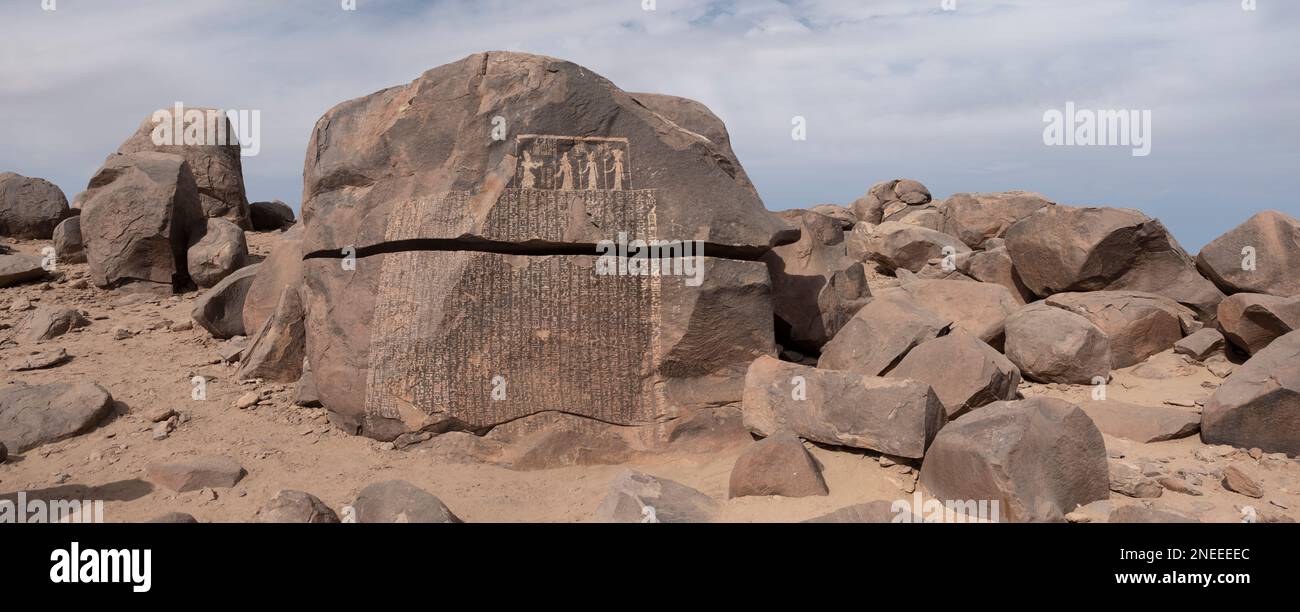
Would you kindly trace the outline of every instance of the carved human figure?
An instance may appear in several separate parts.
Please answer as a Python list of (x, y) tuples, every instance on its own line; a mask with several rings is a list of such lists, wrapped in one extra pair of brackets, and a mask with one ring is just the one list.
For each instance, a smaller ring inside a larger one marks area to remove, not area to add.
[(567, 150), (562, 156), (559, 162), (559, 168), (558, 173), (561, 178), (561, 185), (559, 189), (569, 191), (574, 190), (574, 180), (572, 162), (569, 157)]
[(530, 152), (524, 150), (522, 164), (523, 174), (520, 186), (524, 189), (531, 189), (535, 188), (535, 181), (534, 170), (542, 167), (543, 163), (539, 161), (533, 162)]

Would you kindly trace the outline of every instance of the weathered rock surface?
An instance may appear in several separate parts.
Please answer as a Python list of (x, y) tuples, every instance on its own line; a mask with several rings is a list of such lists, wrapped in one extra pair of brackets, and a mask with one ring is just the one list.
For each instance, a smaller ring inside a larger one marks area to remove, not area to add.
[(1199, 269), (1223, 291), (1230, 294), (1242, 292), (1260, 293), (1288, 297), (1300, 295), (1300, 221), (1281, 212), (1269, 210), (1258, 213), (1239, 226), (1212, 241), (1201, 250), (1196, 261)]
[(87, 259), (84, 242), (82, 238), (80, 215), (74, 215), (59, 223), (55, 228), (52, 235), (52, 240), (58, 261), (62, 263), (85, 263)]
[(1023, 377), (1040, 382), (1055, 382), (1073, 384), (1090, 384), (1097, 378), (1108, 379), (1112, 361), (1110, 345), (1106, 334), (1081, 315), (1041, 303), (1026, 306), (1006, 319), (1005, 356), (1019, 368)]
[(824, 346), (818, 364), (819, 368), (848, 371), (875, 376), (884, 374), (913, 348), (950, 330), (952, 321), (921, 306), (904, 291), (890, 291), (874, 298), (857, 312), (833, 339)]
[(60, 306), (40, 306), (29, 314), (20, 327), (19, 337), (25, 342), (36, 343), (50, 340), (63, 335), (77, 328), (89, 325), (89, 321), (76, 309)]
[(1006, 233), (1007, 247), (1017, 270), (1026, 286), (1040, 297), (1070, 291), (1129, 290), (1159, 294), (1192, 308), (1203, 321), (1211, 320), (1223, 295), (1213, 284), (1199, 274), (1193, 261), (1160, 222), (1134, 210), (1110, 208), (1082, 208), (1058, 205), (1043, 207), (1014, 225)]
[[(190, 113), (200, 113), (206, 129), (209, 113), (215, 112), (210, 130), (205, 130), (205, 137), (210, 133), (215, 140), (225, 130), (225, 144), (184, 145), (176, 133), (171, 144), (155, 144), (154, 133), (157, 123), (154, 119), (155, 113), (144, 119), (135, 133), (120, 146), (117, 153), (123, 156), (140, 152), (156, 152), (182, 156), (194, 174), (202, 216), (209, 218), (223, 218), (244, 229), (250, 229), (249, 210), (242, 172), (241, 150), (232, 125), (223, 111), (205, 108), (186, 108), (185, 122), (189, 125)], [(165, 109), (170, 115), (175, 109)]]
[(793, 210), (779, 213), (782, 218), (802, 230), (799, 242), (775, 248), (763, 257), (772, 279), (772, 295), (773, 309), (778, 321), (777, 337), (782, 345), (809, 351), (819, 351), (852, 317), (872, 297), (862, 265), (848, 255), (844, 232), (840, 223), (829, 217), (807, 210)]
[(1283, 452), (1293, 456), (1300, 456), (1300, 331), (1295, 331), (1278, 338), (1233, 372), (1215, 392), (1205, 406), (1202, 416), (1202, 440), (1208, 444), (1227, 444), (1244, 448), (1259, 448), (1266, 452)]
[(10, 172), (2, 172), (0, 176), (0, 236), (28, 239), (49, 239), (57, 225), (72, 214), (65, 195), (57, 186), (43, 179), (27, 177)]
[(212, 287), (235, 271), (248, 265), (249, 255), (244, 230), (233, 223), (221, 218), (211, 218), (206, 220), (206, 230), (187, 251), (187, 267), (192, 280), (201, 288)]
[(740, 455), (731, 473), (729, 483), (729, 497), (760, 496), (778, 495), (785, 497), (799, 497), (829, 495), (829, 491), (817, 464), (798, 437), (788, 432), (780, 432), (753, 444)]
[(286, 229), (295, 223), (295, 215), (293, 210), (290, 206), (279, 200), (263, 202), (253, 202), (249, 206), (251, 229), (255, 231), (269, 231)]
[(247, 473), (234, 459), (225, 456), (205, 455), (171, 462), (150, 464), (146, 468), (148, 479), (154, 483), (176, 492), (197, 491), (206, 488), (229, 488), (235, 486)]
[(944, 406), (949, 421), (971, 410), (993, 402), (1014, 399), (1021, 380), (1018, 368), (993, 348), (973, 335), (960, 331), (955, 331), (949, 335), (930, 340), (910, 351), (896, 367), (888, 373), (888, 377), (914, 380), (930, 385)]
[(336, 513), (315, 496), (304, 492), (292, 490), (281, 490), (264, 506), (257, 513), (253, 521), (260, 523), (295, 524), (316, 524), (339, 523), (339, 518)]
[[(1026, 287), (1015, 270), (1014, 265), (1005, 246), (998, 247), (971, 253), (963, 257), (956, 258), (958, 271), (980, 282), (997, 284), (1008, 288), (1017, 302), (1023, 304), (1037, 300), (1036, 296)], [(986, 246), (991, 241), (986, 241)]]
[(720, 508), (717, 502), (701, 492), (671, 480), (659, 478), (627, 469), (614, 479), (607, 494), (596, 511), (596, 521), (604, 523), (705, 523), (713, 521)]
[(1175, 354), (1185, 355), (1199, 361), (1204, 361), (1215, 356), (1223, 356), (1226, 344), (1226, 340), (1222, 332), (1212, 327), (1206, 327), (1191, 334), (1175, 343), (1174, 350)]
[(315, 379), (308, 362), (304, 359), (302, 374), (295, 385), (294, 400), (295, 405), (305, 407), (319, 407), (321, 404), (316, 388)]
[(745, 176), (743, 168), (732, 150), (729, 135), (724, 122), (705, 105), (697, 101), (675, 96), (652, 93), (630, 93), (629, 95), (637, 102), (675, 124), (679, 127), (704, 137), (717, 148), (718, 152), (739, 176)]
[(1141, 443), (1151, 443), (1188, 437), (1199, 432), (1201, 419), (1200, 414), (1188, 409), (1166, 406), (1140, 406), (1113, 400), (1089, 400), (1078, 404), (1104, 434)]
[(919, 226), (891, 221), (887, 221), (874, 227), (866, 237), (864, 245), (868, 258), (881, 264), (888, 270), (902, 269), (916, 272), (920, 270), (932, 259), (954, 256), (970, 252), (970, 248), (956, 238), (934, 230)]
[(20, 453), (42, 445), (61, 440), (90, 431), (113, 410), (113, 400), (108, 391), (93, 383), (52, 383), (41, 385), (25, 385), (7, 386), (0, 390), (0, 440), (10, 451)]
[(851, 209), (833, 204), (822, 204), (811, 207), (809, 211), (829, 217), (838, 223), (841, 229), (845, 231), (849, 231), (858, 223), (858, 219)]
[[(651, 110), (588, 69), (560, 60), (516, 53), (484, 53), (429, 71), (412, 83), (339, 105), (318, 122), (306, 164), (303, 211), (305, 264), (308, 349), (322, 401), (348, 429), (386, 440), (408, 431), (453, 428), (480, 429), (538, 412), (557, 409), (622, 425), (650, 424), (683, 412), (737, 401), (742, 393), (744, 368), (760, 354), (774, 354), (770, 284), (765, 266), (754, 261), (772, 247), (797, 240), (797, 231), (766, 211), (750, 183), (715, 143)], [(702, 240), (708, 242), (702, 286), (688, 286), (686, 276), (593, 275), (598, 243), (620, 239), (635, 240)], [(491, 141), (495, 116), (509, 117), (507, 139)], [(354, 271), (342, 267), (341, 251), (353, 245), (359, 253)], [(493, 380), (506, 385), (505, 400), (491, 401)], [(500, 253), (463, 251), (480, 246)]]
[(202, 231), (203, 223), (197, 188), (189, 165), (180, 156), (161, 153), (136, 153), (111, 156), (91, 180), (86, 193), (81, 220), (82, 236), (86, 246), (91, 282), (102, 288), (114, 288), (127, 284), (139, 285), (138, 288), (166, 291), (189, 283), (186, 252), (192, 238)]
[(228, 339), (237, 336), (246, 336), (249, 332), (244, 325), (245, 298), (262, 264), (254, 264), (240, 269), (227, 276), (214, 286), (205, 292), (196, 300), (191, 316), (194, 322), (218, 339)]
[(399, 480), (392, 480), (369, 485), (360, 492), (353, 504), (357, 523), (458, 523), (462, 522), (439, 498), (405, 481)]
[(241, 358), (241, 364), (236, 374), (238, 380), (260, 379), (288, 383), (297, 381), (302, 376), (302, 366), (305, 355), (305, 313), (299, 292), (294, 287), (286, 287), (274, 313), (269, 317), (254, 337)]
[(0, 287), (6, 287), (42, 279), (46, 276), (47, 272), (42, 265), (42, 258), (23, 254), (0, 254)]
[(874, 450), (891, 455), (910, 458), (920, 458), (946, 420), (944, 406), (929, 385), (919, 381), (885, 378), (857, 373), (806, 367), (763, 357), (753, 362), (747, 375), (744, 398), (744, 424), (756, 433), (768, 437), (786, 429), (800, 437), (819, 443)]
[(1201, 329), (1194, 312), (1171, 299), (1155, 294), (1132, 291), (1097, 291), (1084, 293), (1057, 293), (1043, 300), (1047, 305), (1065, 309), (1085, 317), (1104, 333), (1109, 340), (1113, 369), (1123, 368), (1142, 362), (1151, 356), (1169, 349), (1186, 334)]
[(901, 288), (918, 304), (943, 318), (950, 320), (954, 331), (964, 331), (995, 347), (1002, 347), (1006, 317), (1022, 308), (1009, 289), (1000, 285), (956, 280), (919, 280), (903, 284)]
[(1279, 337), (1300, 328), (1300, 296), (1289, 298), (1255, 293), (1239, 293), (1228, 297), (1219, 304), (1218, 319), (1219, 328), (1230, 343), (1247, 354), (1252, 355), (1262, 350)]
[(1106, 451), (1102, 434), (1081, 409), (1065, 401), (1040, 397), (1023, 400), (990, 404), (951, 422), (939, 432), (922, 465), (920, 483), (935, 497), (942, 500), (995, 500), (999, 501), (1001, 520), (1009, 522), (1060, 521), (1079, 505), (1109, 497), (1109, 478)]
[(1130, 497), (1147, 499), (1160, 497), (1165, 489), (1153, 478), (1145, 476), (1139, 468), (1124, 462), (1111, 459), (1109, 463), (1110, 482), (1109, 486), (1111, 491)]
[(957, 193), (946, 199), (943, 206), (943, 223), (939, 229), (945, 233), (959, 239), (972, 249), (983, 249), (988, 239), (1004, 237), (1010, 227), (1039, 209), (1054, 204), (1040, 194), (1022, 191), (1012, 191), (1003, 193)]
[(300, 291), (303, 285), (304, 253), (302, 249), (303, 224), (296, 224), (282, 234), (269, 254), (260, 264), (257, 274), (244, 299), (244, 327), (252, 333), (261, 328), (274, 311), (285, 288), (293, 287)]
[(1265, 493), (1264, 488), (1257, 478), (1250, 474), (1247, 470), (1235, 465), (1224, 467), (1222, 484), (1225, 489), (1251, 498), (1262, 498)]

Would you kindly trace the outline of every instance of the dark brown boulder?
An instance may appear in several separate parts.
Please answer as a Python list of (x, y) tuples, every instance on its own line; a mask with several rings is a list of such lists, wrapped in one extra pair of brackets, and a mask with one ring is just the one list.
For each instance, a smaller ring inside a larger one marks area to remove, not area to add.
[(0, 176), (0, 236), (28, 239), (49, 239), (60, 222), (72, 216), (65, 194), (57, 186), (43, 179), (27, 177), (10, 172), (2, 172)]
[(1019, 368), (1022, 376), (1030, 380), (1047, 383), (1091, 384), (1098, 378), (1108, 381), (1112, 360), (1109, 340), (1105, 333), (1083, 316), (1039, 302), (1026, 306), (1006, 319), (1005, 356)]
[(952, 330), (964, 331), (997, 348), (1002, 347), (1006, 317), (1020, 309), (1021, 305), (1007, 288), (997, 284), (941, 279), (923, 279), (902, 284), (900, 289), (907, 293), (914, 302), (952, 322)]
[(962, 331), (955, 331), (947, 335), (927, 341), (909, 352), (889, 374), (890, 378), (910, 379), (930, 385), (944, 406), (949, 421), (971, 410), (990, 403), (1015, 399), (1021, 379), (1019, 369), (1005, 357), (979, 338)]
[(1252, 292), (1288, 297), (1300, 295), (1300, 232), (1300, 220), (1280, 212), (1269, 210), (1258, 213), (1239, 226), (1212, 241), (1201, 250), (1196, 261), (1199, 269), (1225, 293)]
[(1108, 498), (1110, 480), (1104, 439), (1090, 418), (1078, 407), (1063, 400), (1039, 397), (1030, 399), (990, 404), (949, 423), (934, 440), (922, 466), (919, 482), (935, 497), (941, 500), (995, 500), (999, 502), (1001, 519), (1008, 522), (1059, 522), (1079, 505)]
[(303, 254), (302, 246), (303, 224), (297, 224), (282, 234), (269, 254), (259, 265), (258, 273), (249, 288), (244, 301), (243, 324), (251, 334), (260, 329), (274, 311), (282, 293), (286, 287), (295, 287), (300, 293), (303, 283)]
[(1057, 205), (1043, 207), (1014, 225), (1006, 233), (1007, 246), (1015, 266), (1026, 286), (1036, 294), (1044, 297), (1057, 293), (1108, 290), (1127, 290), (1149, 292), (1171, 298), (1195, 311), (1202, 321), (1212, 320), (1218, 303), (1224, 296), (1213, 284), (1199, 274), (1193, 261), (1160, 222), (1135, 210), (1111, 208), (1083, 208)]
[(947, 256), (955, 257), (971, 252), (969, 248), (959, 240), (946, 234), (920, 226), (890, 221), (874, 227), (865, 237), (862, 247), (870, 260), (878, 262), (887, 270), (903, 269), (913, 272), (920, 271), (931, 259), (941, 259)]
[(841, 224), (833, 219), (817, 213), (803, 210), (792, 210), (779, 213), (782, 218), (802, 231), (800, 241), (774, 249), (764, 256), (772, 281), (773, 310), (778, 322), (777, 337), (782, 346), (817, 353), (871, 297), (870, 291), (862, 264), (849, 256)]
[(305, 351), (305, 314), (299, 291), (287, 286), (282, 293), (276, 309), (251, 340), (250, 344), (243, 354), (236, 376), (238, 380), (260, 379), (287, 383), (295, 382), (301, 377)]
[(943, 222), (939, 230), (961, 240), (972, 249), (984, 249), (988, 239), (1004, 237), (1010, 227), (1039, 209), (1055, 204), (1040, 194), (1022, 191), (1011, 191), (1003, 193), (958, 193), (947, 198), (943, 205)]
[(372, 484), (362, 490), (353, 504), (356, 523), (463, 523), (439, 498), (405, 481), (394, 480)]
[(929, 385), (922, 382), (808, 367), (764, 357), (754, 361), (749, 369), (744, 394), (744, 423), (754, 433), (768, 437), (782, 431), (789, 431), (802, 438), (819, 443), (873, 450), (895, 456), (919, 459), (946, 420), (944, 406)]
[(305, 492), (290, 490), (281, 490), (266, 505), (259, 509), (254, 519), (257, 523), (298, 524), (331, 524), (340, 522), (338, 515), (318, 498)]
[(1259, 448), (1265, 452), (1283, 452), (1293, 456), (1300, 456), (1300, 331), (1293, 331), (1275, 340), (1234, 371), (1215, 392), (1205, 406), (1201, 423), (1202, 440), (1208, 444), (1228, 444), (1243, 448)]
[(274, 200), (266, 202), (254, 202), (249, 205), (251, 229), (255, 231), (270, 231), (286, 229), (295, 223), (295, 215), (292, 208), (280, 200)]
[(806, 497), (828, 495), (829, 491), (816, 461), (807, 451), (802, 440), (788, 432), (780, 432), (753, 444), (742, 453), (734, 466), (729, 479), (729, 497), (760, 496)]
[[(980, 282), (998, 284), (1009, 289), (1017, 303), (1022, 304), (1036, 301), (1037, 297), (1026, 287), (1016, 271), (1005, 245), (957, 257), (956, 262), (958, 271)], [(986, 246), (991, 241), (986, 241)]]
[(146, 152), (111, 156), (90, 181), (81, 218), (82, 237), (85, 242), (91, 281), (100, 288), (114, 288), (129, 284), (136, 288), (166, 292), (189, 284), (186, 253), (192, 238), (201, 232), (204, 224), (196, 185), (188, 164), (178, 155)]
[(818, 368), (847, 371), (876, 376), (887, 372), (914, 347), (948, 332), (952, 326), (951, 320), (925, 308), (903, 290), (893, 290), (881, 294), (862, 307), (831, 341), (825, 345), (818, 361)]
[(1206, 327), (1191, 334), (1175, 343), (1174, 348), (1175, 353), (1188, 356), (1198, 361), (1204, 361), (1215, 356), (1225, 356), (1226, 339), (1222, 332), (1214, 328)]
[[(199, 197), (198, 202), (203, 216), (209, 218), (223, 218), (244, 229), (251, 229), (248, 204), (242, 172), (241, 150), (232, 126), (224, 112), (207, 108), (185, 108), (186, 114), (199, 112), (205, 125), (205, 137), (210, 133), (215, 140), (225, 130), (225, 145), (215, 144), (192, 145), (176, 144), (155, 144), (154, 132), (158, 123), (154, 118), (160, 114), (155, 113), (143, 120), (136, 132), (119, 147), (117, 153), (124, 155), (141, 152), (155, 152), (179, 155), (187, 162), (193, 173)], [(208, 116), (213, 118), (212, 130), (206, 130)], [(175, 109), (164, 109), (159, 113), (172, 114)], [(189, 126), (189, 116), (185, 120)]]
[(1220, 303), (1218, 310), (1218, 326), (1230, 343), (1249, 355), (1259, 352), (1277, 338), (1300, 328), (1300, 296), (1289, 298), (1263, 294), (1240, 293), (1230, 296)]
[(213, 287), (226, 277), (237, 270), (247, 266), (249, 257), (244, 230), (233, 223), (222, 218), (208, 218), (206, 222), (206, 230), (187, 250), (187, 268), (192, 279), (199, 288)]
[(1119, 369), (1140, 363), (1151, 356), (1169, 349), (1186, 334), (1200, 329), (1195, 313), (1171, 299), (1159, 295), (1133, 291), (1097, 291), (1084, 293), (1061, 293), (1050, 296), (1044, 301), (1047, 305), (1068, 310), (1086, 318), (1106, 334), (1110, 344), (1112, 369)]
[(0, 254), (0, 287), (6, 287), (42, 279), (47, 276), (47, 271), (43, 266), (43, 258), (19, 253)]
[(197, 299), (191, 314), (193, 321), (211, 334), (214, 338), (227, 339), (237, 336), (247, 336), (250, 332), (245, 328), (243, 316), (246, 295), (252, 285), (261, 264), (255, 264), (238, 270), (223, 279)]
[[(575, 64), (540, 56), (496, 52), (476, 55), (429, 71), (412, 83), (338, 105), (318, 122), (306, 157), (303, 213), (308, 351), (322, 402), (347, 429), (386, 440), (412, 430), (480, 429), (546, 410), (564, 411), (622, 425), (644, 425), (740, 399), (746, 365), (759, 355), (774, 354), (770, 284), (765, 266), (755, 261), (771, 248), (797, 239), (797, 231), (766, 211), (751, 185), (715, 143), (651, 110), (598, 75)], [(700, 285), (686, 285), (686, 276), (598, 274), (597, 245), (620, 240), (702, 240), (708, 243)], [(357, 250), (355, 270), (340, 258), (349, 246)]]
[(60, 223), (53, 231), (52, 239), (59, 263), (83, 263), (87, 261), (84, 242), (82, 238), (81, 227), (81, 219), (79, 215), (73, 215)]
[(114, 403), (110, 393), (98, 385), (90, 383), (52, 383), (41, 385), (10, 385), (0, 390), (0, 441), (12, 452), (21, 453), (36, 447), (85, 433), (93, 429), (112, 411)]

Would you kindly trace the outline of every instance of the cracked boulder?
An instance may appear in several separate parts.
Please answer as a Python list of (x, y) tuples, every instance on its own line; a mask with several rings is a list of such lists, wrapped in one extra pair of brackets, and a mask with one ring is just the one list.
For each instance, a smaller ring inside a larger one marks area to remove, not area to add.
[(1278, 337), (1300, 328), (1300, 296), (1289, 298), (1263, 294), (1239, 293), (1228, 297), (1218, 307), (1218, 326), (1230, 343), (1247, 354), (1252, 355), (1262, 350)]
[(875, 376), (887, 373), (911, 350), (924, 342), (948, 333), (954, 324), (952, 320), (923, 307), (904, 290), (891, 290), (881, 294), (862, 307), (831, 341), (825, 345), (817, 364), (819, 368), (853, 372)]
[(1136, 210), (1092, 207), (1085, 208), (1057, 205), (1043, 207), (1016, 223), (1005, 233), (1008, 251), (1025, 285), (1037, 295), (1045, 297), (1056, 293), (1113, 290), (1143, 291), (1168, 297), (1192, 309), (1202, 321), (1212, 320), (1218, 304), (1224, 297), (1221, 291), (1197, 271), (1195, 263), (1160, 222)]
[(1200, 270), (1226, 293), (1232, 294), (1241, 292), (1260, 293), (1287, 297), (1300, 296), (1300, 221), (1293, 217), (1277, 211), (1269, 210), (1256, 214), (1242, 224), (1207, 244), (1198, 255), (1196, 262)]
[[(798, 240), (798, 231), (765, 210), (753, 187), (719, 143), (654, 110), (590, 70), (562, 60), (518, 53), (480, 53), (426, 72), (411, 83), (337, 105), (318, 121), (308, 148), (302, 212), (307, 349), (321, 401), (343, 428), (387, 441), (409, 431), (458, 429), (478, 431), (537, 412), (563, 411), (620, 425), (647, 425), (740, 400), (748, 362), (775, 352), (770, 280), (760, 258), (772, 248)], [(660, 258), (623, 257), (648, 250), (654, 242)], [(658, 263), (672, 263), (668, 274), (650, 271)], [(703, 244), (703, 256), (684, 248)]]
[(1006, 319), (1005, 356), (1019, 368), (1022, 376), (1030, 380), (1046, 383), (1091, 384), (1098, 380), (1108, 380), (1112, 361), (1109, 339), (1104, 332), (1086, 318), (1070, 311), (1038, 302), (1024, 307)]
[(1062, 293), (1053, 295), (1044, 300), (1047, 305), (1068, 310), (1086, 318), (1104, 332), (1109, 340), (1113, 370), (1141, 363), (1151, 356), (1169, 349), (1186, 335), (1201, 328), (1194, 312), (1171, 299), (1159, 295), (1133, 291), (1097, 291), (1084, 293)]
[(1011, 226), (1038, 210), (1055, 204), (1040, 194), (1022, 191), (1013, 191), (1002, 193), (961, 193), (952, 195), (943, 202), (943, 222), (939, 229), (943, 232), (959, 239), (972, 249), (983, 249), (987, 240), (1004, 237)]

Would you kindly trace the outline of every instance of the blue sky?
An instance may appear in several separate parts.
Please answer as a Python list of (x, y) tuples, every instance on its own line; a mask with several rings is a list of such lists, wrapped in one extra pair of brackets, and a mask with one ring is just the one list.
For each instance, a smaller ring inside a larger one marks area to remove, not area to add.
[[(626, 90), (667, 93), (702, 100), (727, 122), (735, 149), (769, 209), (850, 202), (879, 180), (908, 176), (925, 182), (938, 197), (963, 191), (1035, 190), (1065, 204), (1131, 207), (1163, 220), (1190, 252), (1263, 208), (1300, 215), (1300, 1), (1256, 0), (1255, 11), (1242, 11), (1242, 0), (956, 0), (956, 11), (942, 11), (941, 0), (654, 0), (654, 11), (643, 10), (643, 0), (487, 0), (471, 1), (357, 0), (357, 12), (343, 12), (339, 0), (57, 0), (54, 11), (42, 11), (42, 0), (0, 0), (0, 142), (0, 169), (52, 179), (71, 197), (151, 110), (173, 102), (262, 111), (262, 154), (244, 160), (249, 197), (299, 203), (304, 149), (316, 118), (341, 101), (409, 81), (428, 69), (485, 49), (528, 51), (569, 59), (604, 75)], [(1126, 147), (1046, 147), (1042, 140), (1044, 111), (1063, 108), (1067, 101), (1087, 109), (1140, 109), (1152, 111), (1152, 153), (1134, 158)], [(790, 139), (792, 117), (807, 118), (807, 141)]]

